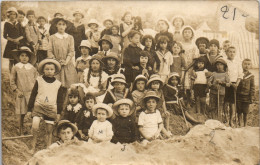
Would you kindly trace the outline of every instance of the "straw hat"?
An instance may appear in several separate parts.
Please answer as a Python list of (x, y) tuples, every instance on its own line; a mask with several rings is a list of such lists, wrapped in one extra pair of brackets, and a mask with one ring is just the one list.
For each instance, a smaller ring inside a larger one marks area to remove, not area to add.
[(158, 74), (155, 74), (151, 75), (151, 76), (147, 83), (147, 86), (149, 86), (151, 82), (155, 81), (159, 81), (161, 83), (161, 87), (163, 85), (163, 81), (159, 75)]
[(180, 15), (178, 15), (174, 16), (171, 20), (171, 24), (174, 25), (173, 22), (176, 20), (174, 19), (180, 18), (182, 20), (183, 24), (182, 26), (183, 26), (185, 22), (184, 21), (184, 17)]
[(89, 61), (89, 65), (91, 65), (91, 62), (94, 60), (98, 60), (99, 61), (101, 65), (105, 65), (104, 64), (102, 60), (102, 56), (98, 54), (93, 54), (95, 55), (91, 56), (91, 59)]
[(97, 24), (95, 25), (99, 26), (99, 24), (97, 20), (95, 19), (90, 19), (89, 23), (88, 21), (88, 26), (89, 28), (91, 24)]
[(113, 26), (113, 18), (109, 17), (110, 18), (106, 18), (103, 22), (104, 27), (106, 25), (104, 24), (108, 21), (110, 21), (112, 24)]
[(60, 21), (64, 21), (67, 25), (69, 21), (63, 17), (56, 17), (51, 21), (55, 24), (56, 24)]
[(57, 124), (52, 133), (54, 135), (52, 136), (58, 137), (58, 131), (60, 127), (64, 125), (68, 125), (71, 126), (73, 132), (73, 136), (74, 135), (77, 133), (78, 129), (76, 125), (67, 120), (60, 120)]
[(141, 75), (138, 75), (135, 79), (133, 83), (133, 90), (136, 89), (136, 84), (138, 80), (142, 80), (145, 81), (145, 85), (146, 84), (148, 80), (145, 76), (140, 74)]
[(76, 14), (80, 14), (82, 17), (83, 19), (84, 17), (84, 16), (82, 12), (80, 11), (75, 11), (73, 14), (74, 17)]
[(93, 111), (93, 115), (96, 116), (96, 113), (97, 109), (105, 109), (108, 113), (108, 117), (106, 118), (110, 118), (113, 114), (113, 111), (111, 107), (109, 105), (102, 103), (98, 103), (93, 106), (93, 110), (91, 111)]
[(128, 99), (121, 99), (117, 101), (113, 104), (113, 106), (112, 107), (114, 111), (115, 115), (119, 116), (118, 109), (121, 104), (128, 104), (130, 107), (130, 111), (128, 116), (132, 115), (133, 114), (135, 110), (135, 106), (132, 100)]
[(110, 47), (111, 50), (113, 47), (112, 41), (109, 35), (104, 35), (101, 40), (100, 39), (98, 43), (101, 48), (102, 44), (102, 41), (107, 41), (109, 43)]
[(149, 98), (155, 98), (157, 100), (157, 104), (156, 108), (158, 108), (162, 107), (163, 103), (160, 97), (158, 97), (155, 91), (147, 91), (146, 95), (144, 97), (141, 101), (141, 107), (145, 109), (146, 107), (146, 103)]
[(200, 38), (196, 39), (195, 43), (197, 46), (198, 48), (199, 46), (199, 44), (204, 43), (202, 44), (206, 44), (206, 48), (208, 48), (209, 44), (209, 39), (205, 37), (198, 37)]
[(222, 58), (218, 58), (214, 63), (215, 66), (217, 63), (221, 63), (227, 67), (227, 65), (226, 61)]
[(17, 61), (20, 61), (19, 57), (22, 52), (26, 52), (26, 53), (29, 57), (29, 64), (30, 62), (33, 66), (35, 64), (37, 59), (35, 55), (30, 49), (31, 48), (29, 48), (25, 46), (21, 47), (17, 50), (18, 49), (16, 49), (12, 51), (13, 58)]
[(47, 63), (51, 63), (55, 65), (55, 70), (56, 68), (55, 73), (56, 76), (61, 70), (61, 66), (59, 62), (57, 60), (49, 58), (47, 58), (43, 60), (39, 63), (38, 67), (38, 71), (41, 75), (45, 74), (43, 72), (43, 66)]
[(219, 50), (220, 45), (218, 40), (214, 39), (213, 39), (211, 40), (210, 40), (208, 45), (211, 46), (209, 45), (215, 44), (218, 48)]
[(90, 50), (88, 51), (91, 51), (91, 43), (87, 40), (82, 40), (80, 46), (78, 48), (80, 49), (82, 47), (86, 47)]
[(11, 12), (15, 12), (18, 16), (18, 12), (16, 8), (14, 7), (10, 7), (9, 9), (8, 7), (7, 13)]
[(109, 52), (108, 55), (103, 57), (102, 60), (104, 63), (107, 59), (111, 58), (115, 59), (117, 62), (118, 64), (120, 61), (117, 54), (113, 52)]
[(111, 82), (112, 87), (113, 86), (115, 82), (118, 82), (122, 83), (127, 84), (125, 78), (126, 77), (122, 74), (117, 74), (115, 75), (114, 76)]
[(170, 80), (172, 77), (177, 77), (179, 81), (180, 84), (180, 76), (177, 72), (174, 72), (170, 73), (170, 74), (168, 78), (168, 84)]
[(169, 29), (170, 25), (170, 24), (167, 18), (166, 17), (162, 17), (158, 19), (157, 19), (156, 23), (157, 21), (157, 25), (159, 21), (164, 21), (168, 26)]

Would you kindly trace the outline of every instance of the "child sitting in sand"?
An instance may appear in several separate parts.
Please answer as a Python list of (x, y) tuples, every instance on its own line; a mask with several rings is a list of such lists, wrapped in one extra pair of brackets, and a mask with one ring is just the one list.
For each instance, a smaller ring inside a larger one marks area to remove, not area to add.
[(106, 104), (102, 103), (99, 103), (93, 106), (93, 115), (98, 118), (92, 124), (89, 131), (89, 141), (92, 142), (96, 143), (105, 142), (109, 142), (112, 138), (114, 134), (112, 129), (112, 125), (108, 120), (107, 122), (107, 118), (109, 118), (113, 115), (113, 111), (111, 107)]

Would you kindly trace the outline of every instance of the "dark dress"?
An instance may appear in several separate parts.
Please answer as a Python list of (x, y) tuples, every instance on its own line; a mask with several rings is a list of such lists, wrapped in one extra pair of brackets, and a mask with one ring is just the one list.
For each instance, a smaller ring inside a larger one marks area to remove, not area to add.
[[(154, 75), (154, 71), (153, 70), (149, 70), (149, 68), (148, 64), (146, 68), (144, 68), (142, 68), (139, 63), (138, 65), (135, 65), (139, 67), (139, 70), (137, 70), (133, 69), (132, 74), (133, 72), (133, 79), (134, 79), (139, 75), (144, 75), (148, 80), (153, 73)], [(147, 71), (147, 72), (143, 74), (143, 70), (145, 72), (144, 70), (146, 69)]]
[(63, 117), (63, 119), (68, 120), (72, 123), (76, 123), (76, 119), (80, 111), (82, 111), (82, 108), (81, 108), (77, 111), (74, 110), (74, 106), (71, 111), (70, 109), (69, 111), (68, 106), (66, 106)]
[[(92, 112), (85, 109), (81, 109), (76, 118), (76, 123), (78, 127), (78, 128), (80, 131), (81, 129), (83, 134), (88, 135), (88, 131), (90, 128), (94, 120), (95, 120), (97, 119), (93, 116)], [(90, 116), (88, 117), (87, 117), (84, 115), (88, 112), (90, 112)]]
[(114, 135), (111, 141), (113, 143), (118, 143), (116, 142), (125, 143), (131, 143), (135, 141), (136, 141), (137, 137), (137, 131), (136, 126), (135, 119), (129, 116), (127, 117), (117, 116), (113, 121), (112, 119), (112, 123)]
[[(103, 103), (107, 104), (111, 103), (113, 104), (118, 100), (123, 99), (121, 98), (116, 97), (116, 95), (114, 91), (114, 89), (108, 89), (103, 101)], [(123, 98), (127, 98), (133, 101), (133, 98), (130, 91), (128, 89), (126, 90), (125, 91), (123, 95)]]
[(112, 35), (112, 33), (111, 29), (104, 29), (101, 33), (101, 38), (105, 35)]
[(76, 27), (73, 23), (71, 30), (72, 34), (72, 35), (74, 39), (75, 55), (75, 59), (76, 59), (81, 56), (81, 53), (78, 47), (79, 47), (82, 40), (86, 40), (87, 39), (85, 33), (85, 28), (84, 24), (82, 24)]
[(148, 57), (149, 61), (148, 59), (148, 65), (152, 67), (154, 70), (154, 65), (156, 61), (156, 69), (159, 70), (160, 62), (160, 61), (156, 53), (156, 51), (151, 49), (149, 52), (145, 47), (144, 51), (148, 51), (150, 56)]
[[(6, 22), (4, 25), (4, 31), (3, 36), (6, 40), (8, 36), (9, 37), (13, 39), (15, 39), (22, 36), (25, 38), (25, 31), (23, 27), (22, 27), (20, 23), (16, 22), (13, 24), (10, 22)], [(3, 56), (5, 58), (13, 59), (11, 52), (12, 50), (17, 49), (21, 46), (24, 40), (20, 40), (20, 44), (19, 45), (13, 42), (8, 40), (7, 42)]]

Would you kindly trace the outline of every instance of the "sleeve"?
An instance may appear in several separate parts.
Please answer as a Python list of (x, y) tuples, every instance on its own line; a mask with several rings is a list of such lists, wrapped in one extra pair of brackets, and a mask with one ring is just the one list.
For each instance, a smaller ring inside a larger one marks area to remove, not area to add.
[[(25, 30), (26, 38), (29, 43), (32, 42), (32, 39), (30, 35), (30, 32), (28, 24), (25, 26)], [(36, 44), (36, 43), (35, 42), (35, 44)]]
[(60, 87), (58, 91), (57, 98), (57, 114), (61, 114), (63, 107), (63, 102), (64, 102), (63, 98), (63, 94), (66, 90), (66, 88), (62, 87)]
[(132, 97), (135, 104), (137, 104), (138, 100), (138, 98), (136, 94), (135, 95), (135, 91), (132, 92)]
[(35, 100), (38, 93), (38, 82), (37, 79), (32, 90), (28, 104), (28, 112), (32, 112), (32, 110), (34, 106)]
[(88, 135), (91, 139), (94, 135), (94, 128), (96, 124), (96, 119), (92, 124), (89, 130)]
[(87, 38), (85, 34), (85, 26), (83, 24), (82, 33), (82, 40), (87, 40)]
[(55, 57), (54, 53), (52, 52), (54, 52), (53, 47), (53, 38), (54, 40), (53, 36), (50, 36), (48, 46), (48, 50), (47, 54), (48, 58), (50, 58)]
[(226, 83), (230, 83), (230, 78), (227, 72), (225, 75), (225, 79)]
[(127, 47), (124, 52), (123, 61), (124, 66), (130, 68), (132, 68), (133, 65), (131, 61), (131, 52)]
[(158, 125), (159, 124), (163, 122), (162, 119), (160, 112), (157, 110), (156, 109), (157, 121)]
[(250, 99), (252, 102), (255, 98), (254, 99), (255, 91), (255, 85), (254, 76), (252, 76), (252, 78), (250, 80)]
[(83, 109), (81, 109), (79, 113), (77, 115), (75, 120), (78, 128), (78, 130), (82, 130), (83, 128), (82, 127), (82, 123), (84, 114), (83, 113)]
[(141, 112), (139, 116), (138, 122), (138, 126), (143, 126), (144, 124), (144, 112)]
[(123, 24), (121, 22), (120, 27), (120, 34), (122, 37), (122, 33), (124, 32)]
[(74, 57), (73, 56), (75, 55), (74, 50), (74, 40), (72, 36), (70, 34), (69, 37), (70, 39), (68, 51), (68, 56)]
[(112, 129), (112, 125), (109, 121), (106, 128), (107, 136), (107, 137), (110, 141), (111, 140), (114, 134)]
[(4, 26), (3, 36), (6, 40), (8, 36), (8, 24), (7, 21), (4, 25)]
[[(68, 116), (69, 118), (69, 113), (66, 107), (63, 112), (63, 114), (61, 118), (63, 120), (68, 120), (69, 119)], [(60, 114), (59, 112), (58, 114)]]
[(10, 78), (10, 84), (12, 91), (15, 91), (17, 88), (17, 83), (16, 85), (17, 79), (17, 74), (16, 67), (14, 66), (11, 71)]

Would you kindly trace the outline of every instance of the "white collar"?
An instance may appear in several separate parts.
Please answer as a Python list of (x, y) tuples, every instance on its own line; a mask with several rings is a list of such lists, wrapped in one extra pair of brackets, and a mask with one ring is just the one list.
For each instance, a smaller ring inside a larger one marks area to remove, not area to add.
[(55, 33), (55, 36), (60, 39), (63, 39), (68, 37), (69, 35), (67, 33), (61, 34), (59, 33)]
[(20, 68), (20, 69), (24, 67), (27, 71), (28, 70), (32, 68), (33, 66), (33, 65), (29, 63), (25, 64), (24, 64), (20, 62), (15, 65), (16, 66)]

